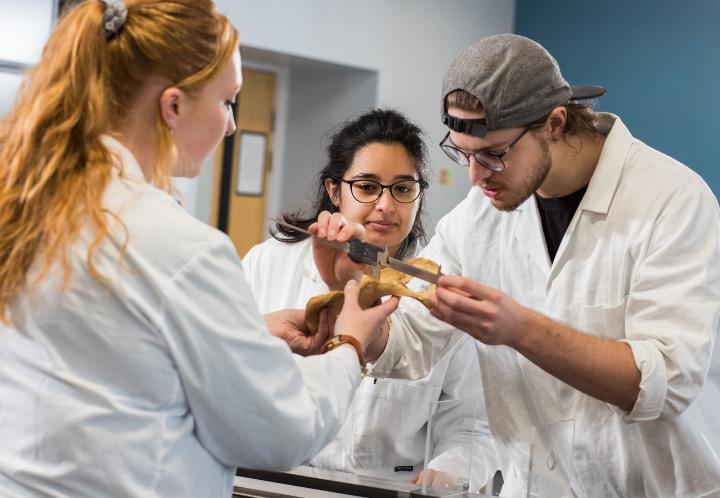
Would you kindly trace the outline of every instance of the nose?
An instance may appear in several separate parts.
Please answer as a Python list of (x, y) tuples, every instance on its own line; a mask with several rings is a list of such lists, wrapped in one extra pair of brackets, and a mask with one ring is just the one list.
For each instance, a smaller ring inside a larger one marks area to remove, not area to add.
[(470, 183), (474, 185), (480, 183), (480, 181), (488, 177), (493, 174), (493, 172), (479, 163), (472, 155), (469, 160), (468, 171)]
[(226, 125), (225, 135), (230, 136), (234, 134), (236, 130), (236, 126), (234, 116), (232, 112), (230, 112), (228, 118)]
[(390, 188), (385, 188), (382, 193), (380, 197), (375, 201), (375, 205), (376, 209), (386, 212), (392, 212), (395, 207), (395, 201), (391, 194)]

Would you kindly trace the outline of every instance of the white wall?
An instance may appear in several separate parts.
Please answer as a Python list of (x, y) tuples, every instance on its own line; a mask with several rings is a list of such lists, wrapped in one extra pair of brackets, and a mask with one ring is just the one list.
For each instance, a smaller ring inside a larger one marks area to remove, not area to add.
[[(431, 162), (434, 168), (452, 167), (436, 145), (445, 133), (440, 120), (440, 87), (446, 67), (463, 49), (482, 37), (501, 32), (512, 32), (515, 4), (512, 0), (216, 0), (219, 9), (228, 16), (239, 29), (242, 44), (275, 52), (365, 69), (378, 73), (377, 105), (396, 107), (426, 129)], [(451, 186), (444, 187), (434, 184), (428, 194), (431, 225), (465, 196), (468, 186), (465, 171), (454, 168)], [(198, 189), (198, 197), (212, 195), (207, 189)], [(281, 195), (291, 200), (294, 195), (286, 192)], [(287, 128), (287, 137), (291, 140), (292, 129)], [(203, 198), (197, 203), (209, 202)]]
[(295, 210), (307, 207), (317, 187), (317, 174), (326, 161), (325, 149), (329, 133), (341, 123), (349, 118), (374, 107), (377, 97), (377, 73), (371, 71), (352, 69), (335, 65), (321, 64), (294, 65), (290, 72), (290, 84), (284, 170), (282, 176), (282, 196), (281, 209), (286, 210)]
[[(306, 210), (309, 206), (316, 184), (317, 174), (325, 160), (325, 139), (333, 128), (350, 117), (374, 107), (377, 100), (377, 72), (370, 71), (243, 46), (242, 51), (243, 69), (256, 69), (276, 73), (275, 122), (272, 162), (270, 167), (269, 186), (266, 191), (265, 236), (269, 236), (268, 230), (272, 225), (272, 219), (286, 211)], [(214, 178), (213, 159), (209, 159), (197, 180), (176, 179), (176, 185), (183, 191), (187, 209), (201, 220), (208, 220), (212, 208), (210, 204)]]
[(0, 0), (0, 60), (23, 65), (32, 64), (38, 62), (54, 21), (57, 9), (56, 0)]
[(0, 118), (10, 111), (15, 101), (17, 92), (26, 68), (40, 60), (42, 50), (52, 28), (56, 13), (56, 0), (0, 0)]
[[(435, 145), (445, 133), (439, 119), (439, 96), (442, 77), (447, 66), (460, 51), (481, 37), (496, 33), (513, 31), (515, 0), (216, 0), (219, 9), (231, 18), (240, 31), (242, 44), (279, 53), (377, 72), (377, 105), (396, 107), (425, 128), (433, 168), (451, 167), (453, 182), (448, 186), (433, 185), (428, 195), (431, 225), (462, 198), (468, 189), (464, 171), (450, 164)], [(286, 131), (288, 148), (297, 140), (287, 122), (287, 109), (295, 104), (289, 102), (291, 90), (286, 65), (279, 64), (278, 100), (275, 155), (268, 213), (273, 214), (299, 197), (298, 190), (298, 177), (285, 173), (286, 162), (284, 158)], [(212, 183), (211, 166), (199, 180), (181, 183), (189, 209), (202, 219), (208, 220)], [(9, 109), (18, 83), (16, 74), (5, 73), (0, 84), (0, 116)], [(3, 22), (25, 11), (16, 0), (0, 0)], [(47, 35), (48, 15), (35, 15), (38, 24), (37, 39), (42, 45)], [(46, 0), (31, 0), (22, 5), (54, 4)], [(4, 56), (15, 60), (24, 59), (19, 53)]]
[(17, 92), (23, 77), (22, 72), (16, 72), (4, 71), (0, 68), (0, 119), (11, 110), (15, 101)]

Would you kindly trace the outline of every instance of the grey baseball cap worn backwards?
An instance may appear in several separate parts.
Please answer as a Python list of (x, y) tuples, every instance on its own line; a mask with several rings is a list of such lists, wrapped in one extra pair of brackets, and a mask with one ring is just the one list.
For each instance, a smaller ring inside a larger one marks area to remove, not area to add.
[[(597, 98), (606, 93), (606, 89), (598, 86), (570, 86), (561, 74), (557, 62), (541, 45), (525, 37), (511, 34), (501, 34), (482, 39), (464, 51), (450, 66), (443, 81), (442, 100), (442, 122), (453, 131), (483, 137), (490, 131), (499, 129), (521, 127), (538, 120), (550, 113), (554, 108), (575, 101)], [(464, 90), (479, 100), (486, 114), (484, 119), (461, 119), (448, 115), (446, 105), (447, 96), (457, 90)]]

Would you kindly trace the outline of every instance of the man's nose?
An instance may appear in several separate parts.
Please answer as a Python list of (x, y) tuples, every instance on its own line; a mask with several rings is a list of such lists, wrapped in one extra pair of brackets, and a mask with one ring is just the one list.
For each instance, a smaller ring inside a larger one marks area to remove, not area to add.
[(493, 174), (493, 171), (485, 167), (478, 162), (474, 157), (475, 156), (470, 156), (468, 168), (469, 178), (470, 182), (474, 185), (479, 183), (486, 178)]

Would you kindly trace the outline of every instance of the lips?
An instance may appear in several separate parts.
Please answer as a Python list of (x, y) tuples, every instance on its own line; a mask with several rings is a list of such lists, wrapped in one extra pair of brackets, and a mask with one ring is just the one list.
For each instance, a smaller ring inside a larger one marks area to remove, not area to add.
[(366, 222), (366, 225), (376, 231), (380, 232), (384, 232), (394, 230), (399, 225), (393, 222), (381, 220), (373, 220)]
[(487, 196), (491, 198), (495, 198), (502, 193), (503, 189), (497, 187), (485, 186), (481, 186), (482, 192)]

